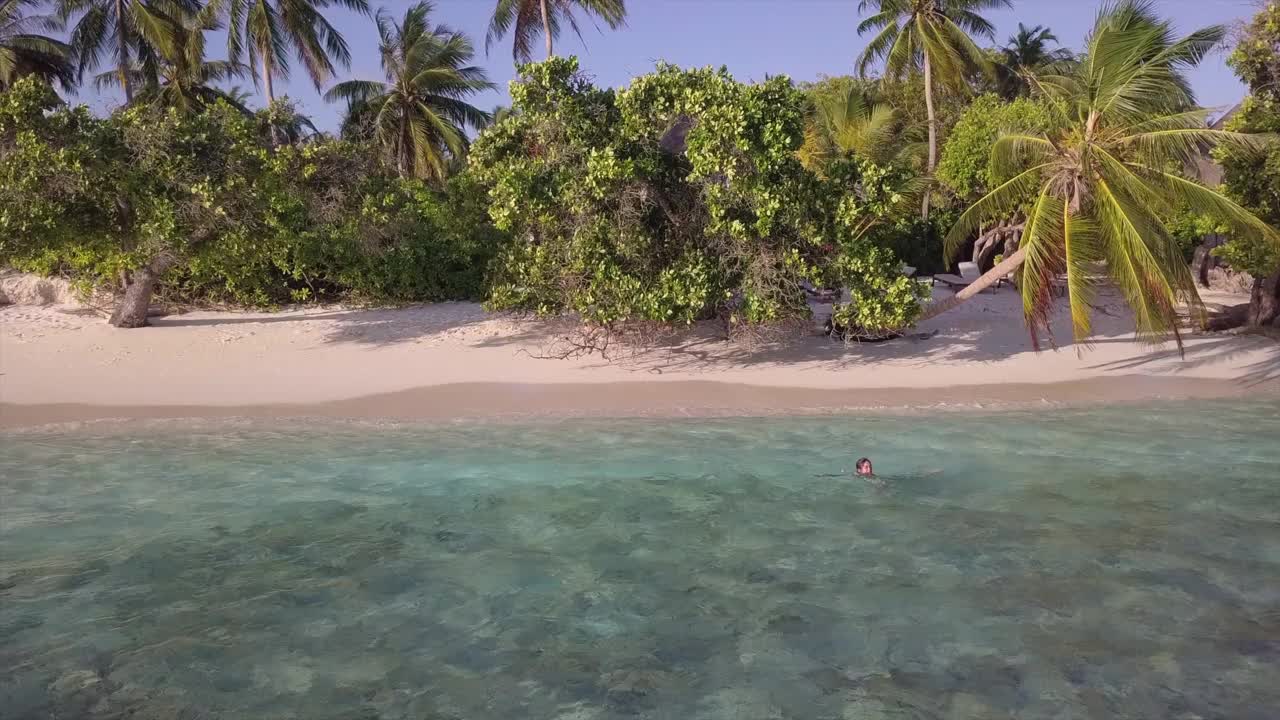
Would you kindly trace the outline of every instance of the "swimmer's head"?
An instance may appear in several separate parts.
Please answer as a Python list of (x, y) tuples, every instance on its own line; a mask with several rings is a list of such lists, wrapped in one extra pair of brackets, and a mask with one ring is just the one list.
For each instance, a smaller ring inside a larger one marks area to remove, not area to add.
[(864, 457), (857, 460), (855, 467), (857, 476), (869, 476), (873, 474), (872, 464), (869, 458)]

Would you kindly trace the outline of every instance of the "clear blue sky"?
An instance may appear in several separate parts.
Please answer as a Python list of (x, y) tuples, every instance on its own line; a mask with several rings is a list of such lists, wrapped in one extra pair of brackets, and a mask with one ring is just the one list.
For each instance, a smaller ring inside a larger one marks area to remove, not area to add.
[[(579, 54), (583, 67), (600, 85), (624, 86), (631, 77), (649, 71), (658, 59), (684, 66), (725, 65), (739, 80), (759, 80), (768, 75), (786, 74), (797, 81), (853, 72), (853, 61), (867, 40), (857, 35), (857, 0), (628, 0), (629, 24), (618, 32), (584, 29), (585, 46), (570, 34), (561, 38), (557, 54)], [(1014, 9), (988, 15), (997, 27), (997, 44), (1003, 44), (1021, 21), (1030, 26), (1042, 23), (1055, 31), (1064, 46), (1079, 48), (1094, 18), (1099, 0), (1015, 0)], [(437, 19), (469, 34), (478, 48), (477, 62), (485, 67), (499, 90), (476, 99), (475, 104), (485, 109), (507, 102), (506, 86), (514, 75), (509, 41), (495, 45), (487, 58), (484, 53), (484, 35), (495, 0), (437, 0)], [(1256, 0), (1156, 0), (1157, 7), (1184, 32), (1213, 23), (1235, 24), (1257, 12)], [(354, 58), (346, 77), (381, 79), (372, 20), (336, 10), (329, 17), (349, 41)], [(1228, 107), (1243, 97), (1244, 89), (1225, 64), (1225, 51), (1209, 57), (1192, 75), (1200, 104), (1210, 107)], [(277, 93), (288, 92), (322, 129), (335, 129), (343, 107), (326, 103), (300, 70)], [(109, 109), (118, 99), (93, 96), (90, 90), (80, 97), (98, 110)], [(399, 13), (410, 4), (407, 0), (389, 0), (379, 4)]]

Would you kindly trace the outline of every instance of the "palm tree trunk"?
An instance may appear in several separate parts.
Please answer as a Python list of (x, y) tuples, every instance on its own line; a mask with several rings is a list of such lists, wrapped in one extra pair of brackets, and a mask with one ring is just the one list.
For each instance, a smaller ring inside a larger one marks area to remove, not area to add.
[[(929, 164), (927, 169), (931, 176), (938, 165), (938, 119), (933, 110), (933, 66), (929, 61), (929, 54), (926, 50), (924, 57), (924, 109), (929, 118)], [(924, 189), (924, 202), (920, 209), (920, 214), (925, 220), (929, 220), (929, 187)]]
[(132, 105), (133, 97), (132, 87), (130, 83), (127, 70), (122, 67), (118, 69), (118, 73), (119, 79), (125, 95), (125, 106)]
[(262, 56), (261, 71), (262, 78), (265, 95), (269, 106), (275, 99), (274, 93), (273, 80), (268, 54), (260, 49), (259, 51)]
[(119, 302), (109, 320), (110, 325), (120, 328), (138, 328), (147, 326), (150, 303), (156, 286), (163, 276), (175, 263), (174, 258), (167, 256), (162, 256), (153, 259), (145, 265), (132, 271), (129, 275), (123, 298)]
[(414, 173), (414, 163), (413, 140), (411, 134), (411, 121), (408, 108), (402, 107), (401, 112), (400, 133), (401, 133), (399, 157), (397, 159), (399, 173), (402, 178), (410, 178)]
[(273, 75), (268, 53), (260, 49), (259, 52), (262, 58), (261, 71), (264, 90), (267, 100), (269, 133), (272, 146), (277, 147), (282, 143), (279, 130), (271, 118), (270, 112), (275, 99), (273, 81)]
[(951, 297), (932, 303), (926, 308), (917, 322), (922, 322), (948, 311), (962, 304), (969, 299), (975, 296), (1018, 268), (1023, 262), (1025, 258), (1025, 250), (1020, 248), (969, 285), (963, 288)]
[(1252, 289), (1247, 319), (1247, 324), (1254, 327), (1260, 327), (1280, 320), (1280, 269), (1267, 277), (1255, 279)]
[(547, 0), (541, 0), (540, 4), (541, 12), (541, 17), (543, 25), (548, 60), (553, 57), (553, 41), (548, 10)]
[(129, 34), (125, 17), (126, 10), (124, 0), (116, 0), (116, 17), (117, 27), (116, 31), (117, 45), (117, 70), (126, 101), (126, 105), (132, 104), (133, 98), (133, 91), (129, 77)]

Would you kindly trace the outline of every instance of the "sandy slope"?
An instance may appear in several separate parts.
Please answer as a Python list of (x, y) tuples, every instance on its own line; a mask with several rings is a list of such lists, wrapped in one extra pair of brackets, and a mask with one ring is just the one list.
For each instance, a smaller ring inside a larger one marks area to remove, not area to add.
[(1160, 396), (1219, 396), (1275, 392), (1280, 382), (1280, 345), (1261, 337), (1200, 337), (1189, 340), (1185, 360), (1172, 347), (1154, 350), (1134, 343), (1124, 307), (1112, 297), (1097, 316), (1098, 342), (1082, 355), (1068, 344), (1065, 323), (1059, 329), (1063, 350), (1034, 353), (1018, 314), (1018, 297), (1008, 289), (981, 297), (918, 328), (934, 337), (848, 347), (817, 337), (749, 348), (694, 334), (674, 344), (606, 363), (598, 357), (557, 360), (536, 359), (555, 343), (556, 329), (545, 324), (486, 315), (476, 304), (456, 303), (387, 310), (324, 308), (253, 314), (201, 312), (156, 319), (154, 328), (126, 331), (110, 328), (97, 314), (65, 307), (7, 306), (0, 310), (0, 424), (11, 427), (41, 421), (110, 416), (269, 414), (444, 417), (495, 412), (574, 411), (617, 413), (675, 410), (760, 411), (946, 402), (1133, 399)]

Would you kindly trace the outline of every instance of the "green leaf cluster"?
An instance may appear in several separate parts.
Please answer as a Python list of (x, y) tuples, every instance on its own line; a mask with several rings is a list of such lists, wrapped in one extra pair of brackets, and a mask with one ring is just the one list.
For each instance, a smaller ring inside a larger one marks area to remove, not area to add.
[(1027, 98), (1005, 101), (995, 94), (985, 94), (973, 100), (953, 127), (943, 148), (936, 176), (943, 185), (961, 199), (972, 200), (993, 189), (1009, 178), (1000, 176), (993, 165), (991, 149), (1002, 133), (1044, 133), (1051, 127), (1050, 111), (1043, 101)]
[[(1280, 31), (1280, 3), (1268, 2), (1246, 27), (1237, 46), (1228, 59), (1229, 64), (1249, 87), (1251, 92), (1227, 123), (1227, 130), (1243, 133), (1264, 133), (1273, 136), (1280, 132)], [(1273, 227), (1280, 227), (1280, 144), (1273, 142), (1262, 149), (1221, 147), (1215, 151), (1215, 158), (1223, 167), (1223, 183), (1226, 193)], [(1280, 271), (1280, 245), (1271, 239), (1239, 234), (1213, 252), (1232, 267), (1262, 279)]]

